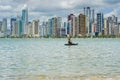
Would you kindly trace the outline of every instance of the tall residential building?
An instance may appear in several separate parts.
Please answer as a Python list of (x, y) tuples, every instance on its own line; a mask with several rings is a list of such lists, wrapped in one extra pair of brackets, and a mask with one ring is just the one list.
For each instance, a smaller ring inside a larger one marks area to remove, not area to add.
[(23, 36), (23, 23), (21, 19), (19, 19), (17, 20), (18, 28), (18, 36), (21, 37)]
[[(73, 31), (73, 27), (75, 23), (74, 24), (75, 20), (74, 22), (75, 18), (75, 15), (74, 14), (70, 14), (69, 16), (68, 14), (68, 21), (67, 30), (67, 34), (71, 35), (72, 37)], [(73, 20), (73, 18), (74, 18), (74, 19)]]
[(70, 31), (70, 35), (74, 37), (76, 37), (78, 33), (78, 18), (76, 16), (72, 16), (71, 22), (70, 26), (71, 24)]
[(104, 19), (104, 35), (108, 35), (108, 20), (106, 19)]
[(24, 21), (27, 25), (28, 21), (28, 8), (26, 8), (22, 10), (22, 21)]
[(52, 21), (52, 19), (49, 19), (48, 22), (48, 36), (52, 36), (53, 30), (52, 29), (52, 24), (53, 26)]
[(118, 23), (119, 33), (119, 37), (120, 35), (120, 23)]
[(92, 23), (96, 22), (95, 21), (95, 11), (94, 8), (91, 12), (91, 15)]
[(66, 31), (67, 33), (68, 34), (74, 37), (77, 36), (78, 32), (78, 19), (74, 14), (70, 14), (69, 16), (68, 14), (68, 23)]
[(87, 35), (91, 35), (92, 31), (92, 24), (93, 24), (95, 20), (93, 19), (95, 18), (94, 9), (90, 10), (92, 9), (89, 7), (84, 7), (84, 15), (86, 15), (86, 21), (87, 31)]
[(19, 37), (19, 30), (18, 23), (19, 22), (15, 21), (13, 22), (12, 23), (12, 29), (13, 29), (11, 33), (11, 36), (18, 37)]
[(86, 34), (86, 16), (84, 14), (80, 14), (79, 17), (79, 33), (81, 36), (85, 36)]
[(2, 21), (0, 21), (0, 33), (2, 29)]
[(62, 22), (62, 18), (61, 17), (57, 17), (57, 37), (60, 37), (61, 36), (61, 32)]
[(95, 31), (96, 33), (96, 29), (97, 25), (95, 21), (92, 25), (92, 36), (95, 36), (96, 35)]
[(28, 25), (27, 29), (28, 31), (28, 35), (29, 37), (33, 37), (33, 33), (34, 35), (33, 31), (33, 27), (31, 22), (29, 22)]
[(104, 18), (103, 13), (97, 13), (97, 31), (98, 33), (102, 33), (104, 30)]
[(14, 25), (16, 21), (16, 18), (11, 18), (10, 25), (11, 29), (10, 27), (11, 32), (11, 36), (13, 31), (14, 33), (14, 28), (15, 26)]
[(67, 35), (67, 22), (64, 22), (63, 25), (64, 30), (65, 28), (65, 35)]
[(55, 17), (53, 18), (52, 19), (52, 32), (54, 33), (51, 35), (57, 37), (57, 18)]
[(7, 36), (7, 20), (8, 19), (4, 18), (3, 17), (2, 26), (1, 32), (4, 33), (4, 36)]
[(26, 35), (27, 33), (28, 21), (28, 8), (26, 8), (22, 10), (22, 18), (23, 30), (23, 35)]
[(45, 31), (47, 37), (48, 35), (49, 37), (49, 31), (48, 22), (46, 22), (46, 31), (45, 29), (46, 33)]
[(62, 37), (66, 36), (66, 32), (67, 24), (66, 22), (63, 22), (61, 26), (60, 33), (61, 33), (60, 36)]
[(35, 37), (39, 37), (40, 35), (39, 31), (40, 33), (39, 28), (39, 20), (37, 18), (35, 21), (34, 19), (32, 23), (33, 29), (33, 34), (34, 32), (33, 36)]
[(116, 35), (113, 33), (116, 33), (114, 29), (117, 29), (115, 28), (118, 24), (117, 17), (115, 15), (111, 15), (113, 16), (108, 17), (108, 34), (111, 35)]
[(47, 22), (43, 22), (41, 26), (41, 30), (40, 28), (41, 32), (41, 36), (47, 36), (48, 35), (47, 30)]

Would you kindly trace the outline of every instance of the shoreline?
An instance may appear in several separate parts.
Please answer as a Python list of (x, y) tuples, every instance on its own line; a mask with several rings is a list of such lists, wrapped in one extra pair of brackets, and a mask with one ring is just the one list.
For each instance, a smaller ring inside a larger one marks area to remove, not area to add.
[(20, 79), (25, 80), (120, 80), (120, 76), (112, 77), (108, 77), (94, 76), (87, 77), (75, 76), (71, 76), (73, 75), (67, 76), (57, 76), (51, 75), (53, 76), (47, 75), (32, 75), (24, 76), (26, 75), (22, 76), (17, 76), (18, 80)]
[[(57, 39), (66, 38), (68, 37), (0, 37), (0, 39)], [(105, 39), (114, 38), (120, 38), (120, 37), (72, 37), (72, 39), (78, 38), (79, 39), (98, 39), (107, 38)]]

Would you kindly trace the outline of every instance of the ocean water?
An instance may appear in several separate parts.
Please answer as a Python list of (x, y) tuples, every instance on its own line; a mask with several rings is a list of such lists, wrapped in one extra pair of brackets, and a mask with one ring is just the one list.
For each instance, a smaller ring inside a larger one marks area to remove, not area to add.
[[(74, 46), (66, 46), (63, 44), (67, 43), (67, 39), (64, 38), (58, 39), (11, 39), (7, 38), (9, 39), (0, 39), (0, 80), (50, 80), (48, 79), (53, 80), (61, 79), (60, 80), (69, 78), (82, 79), (80, 78), (89, 79), (92, 77), (109, 78), (111, 79), (109, 80), (117, 78), (116, 80), (120, 80), (120, 70), (120, 39), (115, 38), (103, 39), (80, 39), (76, 38), (72, 39), (72, 41), (79, 44), (80, 45)], [(53, 79), (56, 78), (57, 76), (57, 79)]]

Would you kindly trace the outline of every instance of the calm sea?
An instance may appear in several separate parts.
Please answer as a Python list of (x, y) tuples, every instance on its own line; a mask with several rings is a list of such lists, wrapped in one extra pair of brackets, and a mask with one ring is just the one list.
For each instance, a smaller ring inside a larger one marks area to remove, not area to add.
[(38, 78), (35, 79), (35, 77), (42, 76), (42, 78), (46, 76), (69, 76), (86, 77), (86, 78), (94, 76), (105, 77), (111, 78), (120, 76), (120, 39), (111, 39), (113, 38), (105, 39), (77, 39), (72, 39), (72, 41), (79, 44), (80, 45), (74, 46), (66, 46), (63, 44), (67, 43), (67, 39), (63, 38), (59, 39), (53, 39), (49, 38), (51, 39), (0, 39), (0, 80), (41, 80)]

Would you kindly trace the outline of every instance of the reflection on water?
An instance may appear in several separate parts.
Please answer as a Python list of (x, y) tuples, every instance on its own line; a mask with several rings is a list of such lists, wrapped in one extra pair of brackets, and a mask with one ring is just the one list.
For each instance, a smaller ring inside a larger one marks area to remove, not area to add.
[(58, 79), (62, 80), (69, 79), (86, 79), (88, 78), (96, 80), (98, 77), (98, 79), (111, 78), (118, 79), (120, 74), (120, 49), (119, 45), (120, 45), (119, 39), (74, 39), (72, 40), (80, 44), (77, 46), (66, 46), (64, 45), (67, 40), (68, 39), (0, 39), (0, 80), (44, 80), (49, 79), (54, 80)]

